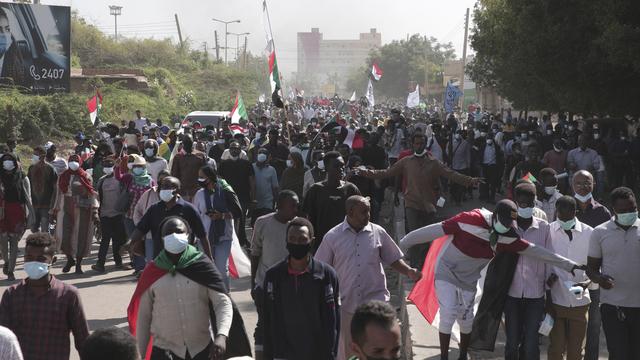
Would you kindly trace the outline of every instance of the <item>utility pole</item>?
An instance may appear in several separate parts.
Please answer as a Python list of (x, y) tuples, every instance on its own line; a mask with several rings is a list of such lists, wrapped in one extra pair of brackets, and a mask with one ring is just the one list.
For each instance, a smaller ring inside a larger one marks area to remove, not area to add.
[(247, 57), (247, 47), (248, 39), (246, 35), (245, 38), (244, 44), (243, 57), (243, 64), (242, 68), (243, 70), (246, 69)]
[(239, 58), (240, 51), (239, 38), (244, 35), (246, 35), (245, 36), (250, 34), (249, 32), (241, 33), (236, 33), (230, 32), (227, 34), (236, 36), (236, 62), (238, 67), (240, 67), (240, 56)]
[(121, 12), (122, 6), (113, 5), (109, 5), (110, 13), (110, 15), (114, 16), (115, 26), (115, 41), (118, 42), (117, 22), (117, 17), (121, 15)]
[(466, 9), (465, 25), (464, 40), (463, 45), (462, 64), (460, 80), (459, 79), (461, 93), (460, 108), (462, 111), (464, 104), (464, 81), (466, 61), (467, 43), (468, 39), (469, 17), (469, 8)]
[(425, 102), (428, 106), (429, 100), (429, 71), (428, 50), (428, 46), (430, 46), (430, 44), (426, 35), (425, 36), (425, 42), (427, 46), (425, 49), (425, 93), (424, 91), (426, 98)]
[(177, 14), (173, 14), (175, 15), (175, 20), (177, 28), (180, 45), (181, 49), (183, 48), (183, 40), (180, 26), (178, 16)]
[(228, 38), (228, 24), (233, 23), (240, 23), (240, 20), (225, 21), (213, 18), (212, 21), (223, 23), (225, 26), (225, 56), (224, 60), (225, 64), (227, 64), (227, 60)]
[(215, 30), (214, 33), (215, 41), (216, 61), (218, 61), (220, 60), (219, 51), (220, 47), (219, 46), (217, 30)]

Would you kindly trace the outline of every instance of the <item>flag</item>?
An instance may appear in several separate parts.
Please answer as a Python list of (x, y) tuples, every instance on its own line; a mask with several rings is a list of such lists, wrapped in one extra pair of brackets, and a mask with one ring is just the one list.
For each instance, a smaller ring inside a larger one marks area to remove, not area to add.
[(243, 251), (238, 238), (235, 232), (233, 232), (231, 251), (229, 257), (229, 272), (232, 278), (242, 278), (247, 277), (251, 275), (251, 264), (249, 259)]
[(537, 180), (529, 171), (522, 179), (529, 181), (536, 184)]
[(87, 108), (89, 112), (90, 116), (90, 120), (93, 125), (95, 125), (101, 109), (102, 105), (102, 97), (99, 91), (100, 90), (96, 90), (96, 95), (90, 99), (86, 102)]
[(230, 132), (231, 130), (232, 135), (241, 134), (246, 135), (248, 134), (248, 130), (237, 124), (233, 124), (229, 126)]
[(231, 123), (234, 124), (238, 124), (242, 118), (243, 119), (248, 120), (248, 115), (241, 95), (239, 91), (238, 90), (236, 97), (234, 106), (231, 112)]
[(284, 104), (282, 98), (282, 92), (278, 67), (277, 63), (274, 43), (271, 32), (271, 27), (268, 14), (266, 0), (263, 0), (263, 23), (266, 33), (267, 45), (266, 52), (268, 53), (269, 75), (269, 80), (271, 88), (273, 105), (280, 108), (284, 108)]
[(459, 88), (452, 85), (451, 82), (448, 82), (446, 87), (444, 103), (445, 111), (449, 113), (453, 112), (453, 109), (458, 99), (462, 94)]
[(369, 79), (365, 96), (369, 104), (369, 107), (373, 107), (375, 105), (375, 101), (373, 92), (373, 88), (372, 84), (371, 79)]
[(356, 101), (356, 91), (354, 91), (350, 99), (348, 100), (352, 102)]
[(352, 150), (360, 149), (364, 147), (364, 140), (359, 133), (352, 129), (347, 129), (347, 134), (343, 143), (344, 144), (348, 145)]
[(407, 100), (407, 107), (412, 108), (413, 108), (419, 105), (419, 85), (417, 84), (414, 92), (409, 93)]
[(372, 68), (371, 73), (373, 78), (377, 81), (379, 81), (381, 78), (383, 74), (383, 73), (382, 69), (378, 66), (377, 62), (375, 62), (372, 64)]

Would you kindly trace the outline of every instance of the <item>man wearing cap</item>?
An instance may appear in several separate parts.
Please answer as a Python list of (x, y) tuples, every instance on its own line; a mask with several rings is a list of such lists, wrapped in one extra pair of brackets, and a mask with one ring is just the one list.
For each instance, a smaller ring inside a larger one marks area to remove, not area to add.
[[(516, 204), (510, 200), (502, 200), (497, 204), (493, 213), (484, 209), (477, 209), (459, 214), (445, 221), (427, 226), (411, 232), (400, 241), (400, 248), (406, 249), (414, 245), (433, 241), (447, 236), (445, 246), (441, 247), (437, 263), (431, 264), (435, 275), (435, 290), (438, 299), (440, 320), (439, 324), (441, 359), (448, 359), (449, 340), (453, 324), (457, 321), (460, 327), (460, 358), (466, 359), (474, 316), (473, 309), (477, 283), (481, 275), (481, 271), (498, 253), (518, 253), (556, 266), (567, 271), (587, 268), (532, 243), (518, 236), (516, 221), (518, 213)], [(484, 296), (505, 296), (510, 286), (505, 286), (501, 295), (486, 291)], [(488, 270), (487, 280), (491, 275)], [(485, 281), (485, 291), (487, 286)]]

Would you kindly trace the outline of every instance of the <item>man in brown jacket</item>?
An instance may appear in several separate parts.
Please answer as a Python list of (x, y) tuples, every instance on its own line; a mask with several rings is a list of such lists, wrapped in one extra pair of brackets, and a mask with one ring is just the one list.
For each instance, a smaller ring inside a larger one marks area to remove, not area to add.
[(206, 160), (204, 154), (200, 153), (193, 154), (193, 138), (189, 135), (185, 135), (182, 140), (182, 144), (184, 153), (177, 154), (173, 160), (171, 168), (171, 175), (179, 179), (182, 185), (180, 193), (183, 199), (189, 202), (192, 202), (193, 197), (200, 187), (198, 183), (198, 171), (206, 164)]
[[(409, 232), (428, 225), (434, 222), (436, 211), (436, 204), (440, 196), (440, 177), (446, 178), (452, 182), (466, 187), (479, 184), (482, 179), (466, 176), (452, 170), (428, 153), (425, 146), (426, 142), (425, 137), (422, 133), (416, 133), (411, 137), (414, 154), (401, 159), (388, 169), (382, 170), (361, 170), (358, 175), (374, 179), (382, 179), (401, 175), (406, 181), (406, 187), (404, 192), (406, 229)], [(420, 267), (428, 247), (423, 245), (424, 249), (417, 249), (410, 252), (412, 266)]]

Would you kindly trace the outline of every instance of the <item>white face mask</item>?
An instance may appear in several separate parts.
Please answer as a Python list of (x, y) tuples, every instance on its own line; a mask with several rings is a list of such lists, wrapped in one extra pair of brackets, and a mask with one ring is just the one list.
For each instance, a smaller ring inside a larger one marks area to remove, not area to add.
[(318, 169), (323, 170), (325, 169), (325, 166), (323, 160), (319, 160), (317, 164)]
[(172, 254), (179, 254), (183, 252), (187, 247), (189, 242), (189, 238), (188, 234), (182, 233), (173, 233), (163, 237), (164, 247), (166, 251)]
[(32, 280), (37, 280), (42, 278), (49, 273), (49, 264), (40, 262), (33, 261), (31, 262), (24, 262), (24, 269), (27, 274), (28, 278)]
[(104, 139), (108, 139), (110, 138), (110, 134), (105, 132), (102, 132), (101, 134), (103, 138)]
[(113, 167), (105, 167), (104, 169), (103, 167), (103, 172), (107, 175), (111, 175), (113, 173), (114, 169)]
[(518, 215), (519, 217), (527, 219), (531, 218), (533, 216), (533, 212), (534, 208), (532, 207), (524, 208), (518, 207), (517, 209)]
[(600, 134), (596, 133), (593, 135), (595, 137), (593, 138), (597, 140), (598, 138), (599, 140)]
[(39, 162), (40, 161), (40, 157), (37, 155), (33, 155), (32, 158), (32, 163), (34, 163), (34, 164)]
[(155, 149), (151, 148), (146, 148), (145, 151), (145, 155), (146, 153), (147, 157), (151, 157), (155, 155)]
[(176, 190), (170, 189), (162, 189), (164, 190), (160, 190), (159, 196), (162, 201), (164, 202), (168, 202), (172, 200), (174, 196), (174, 191)]
[(13, 161), (11, 160), (7, 160), (3, 161), (3, 168), (8, 171), (15, 169), (15, 165)]
[(592, 193), (588, 193), (587, 195), (583, 196), (577, 193), (575, 193), (574, 196), (577, 200), (583, 203), (585, 203), (591, 199), (592, 197)]
[(551, 195), (555, 194), (557, 187), (558, 186), (552, 186), (548, 187), (545, 187), (544, 190), (547, 195)]
[(261, 163), (266, 161), (267, 159), (267, 155), (263, 153), (261, 153), (257, 155), (257, 161)]
[(69, 169), (72, 169), (70, 170), (75, 171), (79, 169), (79, 162), (78, 162), (73, 161), (68, 163)]
[(294, 164), (292, 160), (287, 159), (286, 162), (287, 167), (292, 168)]
[(554, 146), (554, 151), (558, 152), (562, 152), (562, 149), (558, 147)]

